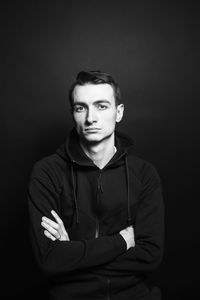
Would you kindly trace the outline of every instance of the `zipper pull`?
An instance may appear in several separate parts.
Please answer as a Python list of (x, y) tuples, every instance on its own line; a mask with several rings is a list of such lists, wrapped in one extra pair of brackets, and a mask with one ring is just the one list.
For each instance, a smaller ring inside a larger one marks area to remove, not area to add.
[(101, 183), (102, 175), (102, 171), (100, 171), (100, 174), (98, 180), (98, 190), (102, 193), (103, 193), (102, 182)]

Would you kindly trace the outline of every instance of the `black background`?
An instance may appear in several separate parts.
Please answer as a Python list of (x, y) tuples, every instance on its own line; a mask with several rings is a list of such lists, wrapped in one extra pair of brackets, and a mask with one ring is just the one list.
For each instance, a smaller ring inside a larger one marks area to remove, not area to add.
[(197, 264), (199, 237), (199, 198), (196, 193), (199, 186), (198, 173), (198, 144), (199, 134), (198, 121), (200, 92), (199, 87), (199, 13), (197, 4), (187, 1), (85, 1), (7, 1), (5, 5), (1, 5), (1, 16), (2, 86), (3, 94), (1, 98), (2, 109), (1, 160), (1, 252), (0, 269), (2, 286), (1, 291), (2, 299), (33, 299), (42, 292), (43, 283), (35, 264), (29, 241), (27, 203), (26, 192), (29, 176), (33, 163), (44, 156), (51, 154), (64, 140), (72, 125), (67, 97), (67, 90), (79, 70), (100, 70), (110, 73), (119, 82), (125, 107), (125, 116), (118, 129), (127, 133), (135, 140), (137, 154), (155, 165), (162, 179), (165, 204), (165, 220), (166, 224), (165, 253), (162, 265), (153, 275), (154, 282), (161, 287), (164, 299), (192, 299), (198, 290), (199, 268)]

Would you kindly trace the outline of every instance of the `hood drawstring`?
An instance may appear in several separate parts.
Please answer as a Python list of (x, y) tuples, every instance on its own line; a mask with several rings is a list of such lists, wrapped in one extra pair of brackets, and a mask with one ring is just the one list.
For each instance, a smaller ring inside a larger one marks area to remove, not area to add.
[(76, 216), (76, 223), (78, 224), (80, 223), (79, 218), (78, 207), (77, 202), (76, 191), (75, 176), (74, 171), (73, 162), (71, 162), (71, 172), (72, 184), (73, 194), (75, 206)]
[[(125, 168), (126, 172), (127, 190), (127, 222), (128, 226), (132, 225), (132, 220), (130, 206), (130, 180), (129, 176), (128, 159), (126, 155), (125, 158)], [(74, 172), (74, 168), (73, 161), (71, 163), (71, 174), (72, 182), (73, 196), (75, 205), (76, 217), (76, 223), (78, 224), (80, 223), (79, 216), (77, 201), (76, 190), (75, 176)]]
[(127, 154), (125, 157), (125, 167), (126, 171), (127, 187), (127, 220), (128, 226), (132, 225), (132, 221), (130, 207), (130, 181), (129, 174), (128, 161)]

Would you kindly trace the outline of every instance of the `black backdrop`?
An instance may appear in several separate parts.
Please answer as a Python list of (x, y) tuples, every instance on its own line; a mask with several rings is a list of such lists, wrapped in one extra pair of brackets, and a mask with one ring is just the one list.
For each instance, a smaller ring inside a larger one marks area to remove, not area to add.
[(29, 242), (26, 190), (30, 171), (34, 162), (44, 156), (52, 153), (64, 140), (72, 125), (67, 98), (67, 90), (77, 72), (83, 69), (98, 69), (112, 74), (120, 84), (125, 105), (125, 116), (118, 128), (130, 135), (135, 141), (136, 153), (155, 165), (162, 179), (165, 204), (166, 226), (165, 253), (162, 265), (153, 275), (154, 282), (163, 289), (163, 299), (192, 299), (198, 289), (198, 272), (197, 261), (199, 233), (198, 219), (199, 209), (197, 190), (199, 184), (197, 163), (199, 130), (197, 123), (199, 104), (199, 67), (198, 62), (199, 50), (199, 17), (198, 6), (191, 2), (147, 1), (85, 1), (13, 1), (1, 6), (2, 52), (2, 85), (3, 95), (1, 99), (2, 108), (1, 161), (1, 252), (0, 268), (3, 299), (13, 299), (18, 296), (22, 299), (34, 299), (42, 290), (43, 282), (35, 265)]

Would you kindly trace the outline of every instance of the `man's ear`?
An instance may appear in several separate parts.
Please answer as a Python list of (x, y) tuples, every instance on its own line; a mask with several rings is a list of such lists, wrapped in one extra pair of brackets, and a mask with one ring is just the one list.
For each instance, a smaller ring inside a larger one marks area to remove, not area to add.
[(120, 122), (122, 120), (124, 111), (124, 104), (119, 104), (117, 107), (117, 109), (116, 122)]

